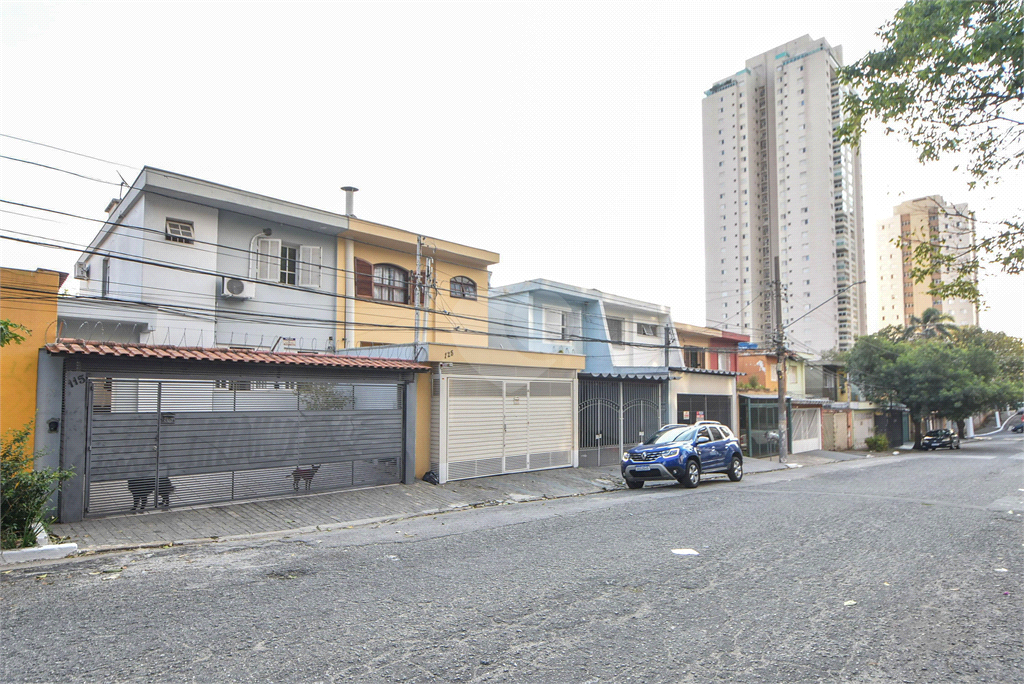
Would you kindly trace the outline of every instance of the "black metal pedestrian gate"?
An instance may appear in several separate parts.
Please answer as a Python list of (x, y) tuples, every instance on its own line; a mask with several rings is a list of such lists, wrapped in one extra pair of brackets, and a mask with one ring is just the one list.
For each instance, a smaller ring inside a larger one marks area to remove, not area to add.
[(163, 380), (92, 378), (89, 389), (86, 515), (98, 515), (400, 482), (404, 449), (403, 384), (253, 380)]
[(623, 450), (634, 446), (653, 434), (661, 427), (662, 419), (661, 383), (627, 380), (581, 379), (579, 383), (579, 467), (613, 465), (619, 463)]

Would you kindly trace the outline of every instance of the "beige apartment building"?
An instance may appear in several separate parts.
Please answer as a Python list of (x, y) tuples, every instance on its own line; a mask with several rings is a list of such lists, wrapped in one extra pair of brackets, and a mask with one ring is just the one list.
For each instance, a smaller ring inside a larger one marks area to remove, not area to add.
[[(920, 317), (926, 309), (933, 307), (952, 316), (957, 325), (977, 325), (978, 319), (977, 307), (971, 302), (960, 299), (938, 300), (928, 293), (931, 281), (916, 283), (911, 276), (913, 249), (924, 240), (930, 239), (938, 241), (956, 254), (971, 254), (975, 243), (975, 220), (966, 203), (958, 204), (947, 203), (938, 195), (910, 200), (894, 207), (893, 216), (879, 221), (877, 235), (878, 242), (880, 326), (907, 325), (910, 315)], [(933, 280), (942, 280), (947, 273), (939, 272), (933, 274)]]
[(785, 296), (782, 313), (788, 344), (798, 351), (815, 354), (829, 349), (851, 349), (856, 336), (866, 332), (866, 299), (864, 281), (864, 254), (860, 157), (856, 150), (836, 143), (832, 132), (841, 120), (842, 89), (836, 77), (842, 62), (842, 48), (806, 35), (750, 59), (742, 70), (713, 84), (703, 99), (704, 216), (706, 272), (706, 325), (747, 336), (769, 345), (776, 325), (774, 313), (774, 261), (778, 257)]

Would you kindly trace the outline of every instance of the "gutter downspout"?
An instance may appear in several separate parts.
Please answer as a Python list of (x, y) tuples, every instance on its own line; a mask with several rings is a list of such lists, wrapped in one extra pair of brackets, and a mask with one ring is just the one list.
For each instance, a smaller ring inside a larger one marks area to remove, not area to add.
[(355, 347), (354, 334), (355, 304), (355, 276), (354, 271), (355, 261), (353, 240), (344, 239), (345, 249), (345, 311), (344, 322), (345, 326), (344, 337), (344, 348), (351, 348)]

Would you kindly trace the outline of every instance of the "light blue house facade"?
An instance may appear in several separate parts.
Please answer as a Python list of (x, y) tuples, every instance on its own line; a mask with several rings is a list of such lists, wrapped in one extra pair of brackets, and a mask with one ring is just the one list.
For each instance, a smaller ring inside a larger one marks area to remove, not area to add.
[(623, 449), (642, 441), (660, 426), (673, 421), (669, 391), (670, 369), (682, 368), (683, 362), (668, 307), (543, 279), (537, 279), (491, 289), (489, 308), (489, 344), (493, 347), (523, 351), (574, 354), (586, 356), (586, 368), (579, 375), (579, 466), (611, 465), (617, 462)]

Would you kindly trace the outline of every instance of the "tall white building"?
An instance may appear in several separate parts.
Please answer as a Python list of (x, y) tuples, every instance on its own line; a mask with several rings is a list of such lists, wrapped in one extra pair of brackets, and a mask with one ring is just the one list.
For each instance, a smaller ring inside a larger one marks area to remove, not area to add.
[(767, 346), (774, 337), (774, 259), (778, 257), (784, 293), (782, 316), (789, 348), (809, 353), (852, 348), (855, 336), (866, 333), (866, 294), (864, 281), (864, 248), (860, 159), (857, 150), (834, 142), (833, 130), (841, 120), (842, 93), (836, 74), (842, 63), (842, 49), (806, 35), (748, 60), (744, 69), (715, 83), (705, 94), (703, 110), (704, 203), (706, 270), (706, 325), (747, 335)]

